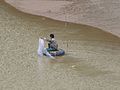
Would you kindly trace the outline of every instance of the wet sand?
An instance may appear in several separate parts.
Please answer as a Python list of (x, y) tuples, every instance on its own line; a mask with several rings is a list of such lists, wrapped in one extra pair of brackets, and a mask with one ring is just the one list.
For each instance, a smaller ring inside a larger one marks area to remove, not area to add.
[(4, 0), (8, 3), (16, 8), (21, 11), (35, 15), (44, 16), (57, 20), (64, 21), (81, 24), (84, 24), (100, 28), (105, 31), (109, 32), (120, 37), (120, 0), (114, 0), (116, 1), (111, 0), (107, 1), (95, 0), (43, 0), (29, 0), (29, 2), (26, 0)]
[[(120, 50), (120, 38), (113, 35), (105, 32), (97, 28), (85, 25), (68, 23), (66, 26), (65, 22), (61, 22), (42, 17), (30, 15), (28, 14), (22, 13), (5, 3), (1, 1), (0, 4), (0, 58), (1, 56), (0, 63), (0, 90), (119, 90), (120, 88)], [(62, 57), (58, 57), (54, 60), (50, 60), (50, 59), (46, 57), (40, 58), (37, 56), (38, 40), (39, 36), (47, 37), (51, 32), (55, 33), (57, 39), (59, 44), (59, 47), (64, 49), (66, 51), (66, 55)]]

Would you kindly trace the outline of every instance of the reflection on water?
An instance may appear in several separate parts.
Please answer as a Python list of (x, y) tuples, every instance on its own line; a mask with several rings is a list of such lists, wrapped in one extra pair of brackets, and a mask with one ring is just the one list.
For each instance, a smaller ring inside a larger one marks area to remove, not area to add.
[[(26, 90), (85, 90), (101, 90), (101, 86), (105, 90), (110, 90), (110, 89), (114, 90), (119, 88), (118, 82), (120, 82), (119, 77), (120, 72), (119, 69), (120, 64), (118, 63), (120, 59), (120, 38), (116, 37), (97, 28), (91, 27), (90, 26), (67, 23), (66, 27), (64, 22), (60, 22), (41, 17), (35, 16), (30, 15), (22, 13), (16, 10), (3, 2), (1, 2), (0, 5), (0, 19), (0, 58), (1, 56), (0, 63), (0, 90), (20, 90), (18, 89)], [(42, 36), (43, 37), (48, 37), (50, 33), (54, 33), (59, 44), (59, 47), (66, 51), (66, 55), (61, 57), (56, 57), (56, 59), (52, 60), (46, 57), (39, 58), (37, 54), (38, 42), (38, 38)]]

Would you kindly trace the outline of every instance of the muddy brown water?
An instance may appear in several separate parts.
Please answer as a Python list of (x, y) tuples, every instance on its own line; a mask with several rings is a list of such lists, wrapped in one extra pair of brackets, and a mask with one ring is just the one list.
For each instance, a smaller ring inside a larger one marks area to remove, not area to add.
[[(2, 1), (0, 1), (0, 90), (119, 90), (120, 88), (120, 38), (117, 37), (109, 33), (105, 32), (98, 28), (80, 24), (76, 24), (61, 22), (53, 20), (43, 17), (26, 14), (18, 11), (12, 7), (8, 5)], [(46, 57), (39, 58), (37, 54), (38, 42), (38, 37), (47, 37), (48, 39), (50, 33), (54, 33), (59, 44), (59, 48), (66, 50), (66, 55), (60, 57), (56, 57), (56, 59), (52, 60)]]

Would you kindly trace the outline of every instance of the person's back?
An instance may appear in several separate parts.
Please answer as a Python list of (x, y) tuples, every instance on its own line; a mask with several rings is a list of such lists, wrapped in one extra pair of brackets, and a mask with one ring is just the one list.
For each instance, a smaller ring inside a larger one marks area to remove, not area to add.
[(48, 42), (48, 48), (52, 49), (53, 50), (58, 50), (58, 45), (54, 37), (54, 34), (50, 34), (50, 36), (51, 40), (48, 40), (49, 44)]
[(58, 49), (58, 45), (54, 38), (52, 38), (49, 44), (50, 44), (49, 47), (50, 48), (57, 50)]

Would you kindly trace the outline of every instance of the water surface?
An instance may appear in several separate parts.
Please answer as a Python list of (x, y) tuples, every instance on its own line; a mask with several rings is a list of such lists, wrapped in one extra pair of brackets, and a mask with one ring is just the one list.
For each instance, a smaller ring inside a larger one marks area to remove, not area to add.
[[(120, 88), (119, 83), (120, 85), (120, 60), (120, 38), (113, 35), (105, 32), (97, 28), (85, 25), (68, 23), (56, 21), (46, 18), (42, 17), (34, 16), (17, 11), (17, 10), (1, 1), (0, 4), (0, 58), (0, 90), (20, 90), (18, 89), (25, 90), (119, 90)], [(54, 61), (46, 57), (39, 58), (37, 54), (38, 42), (38, 37), (49, 37), (49, 33), (54, 33), (59, 44), (59, 47), (64, 49), (66, 51), (66, 55), (62, 57), (57, 57)]]

